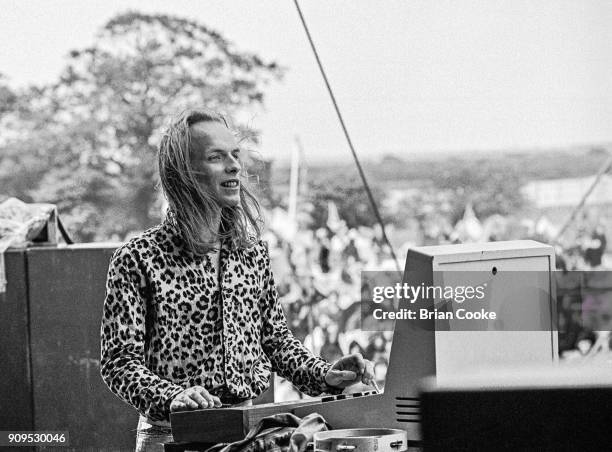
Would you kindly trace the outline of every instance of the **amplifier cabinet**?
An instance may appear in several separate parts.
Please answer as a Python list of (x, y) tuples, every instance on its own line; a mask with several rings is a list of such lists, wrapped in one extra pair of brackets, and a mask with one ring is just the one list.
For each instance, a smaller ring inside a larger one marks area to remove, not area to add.
[(7, 291), (0, 296), (0, 323), (3, 333), (0, 338), (2, 384), (0, 390), (0, 430), (69, 431), (70, 449), (79, 450), (92, 449), (133, 450), (138, 413), (110, 392), (100, 377), (100, 327), (108, 262), (117, 245), (88, 245), (73, 245), (59, 248), (43, 247), (9, 251), (5, 253)]

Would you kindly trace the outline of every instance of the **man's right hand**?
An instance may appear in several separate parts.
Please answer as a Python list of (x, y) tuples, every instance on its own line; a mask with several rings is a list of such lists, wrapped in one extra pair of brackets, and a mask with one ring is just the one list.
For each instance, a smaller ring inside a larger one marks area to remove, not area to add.
[(206, 408), (221, 407), (221, 402), (219, 398), (210, 394), (206, 389), (201, 386), (193, 386), (195, 387), (187, 388), (176, 396), (171, 403), (170, 408), (171, 412), (191, 410)]

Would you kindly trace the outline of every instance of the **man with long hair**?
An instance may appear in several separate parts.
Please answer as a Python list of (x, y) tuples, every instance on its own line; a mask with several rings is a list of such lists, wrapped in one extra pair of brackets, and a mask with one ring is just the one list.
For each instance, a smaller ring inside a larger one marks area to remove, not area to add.
[(111, 391), (136, 408), (140, 414), (136, 450), (161, 450), (161, 443), (172, 439), (168, 418), (171, 411), (196, 409), (248, 403), (268, 388), (272, 369), (291, 381), (298, 389), (312, 395), (341, 392), (343, 388), (360, 381), (370, 384), (374, 375), (372, 364), (357, 354), (343, 357), (333, 365), (314, 355), (289, 332), (277, 295), (267, 247), (260, 239), (262, 223), (259, 204), (243, 178), (241, 150), (225, 119), (216, 113), (204, 109), (184, 111), (170, 125), (162, 138), (159, 149), (159, 170), (161, 185), (169, 207), (164, 221), (123, 245), (114, 254), (109, 267), (102, 325), (101, 356), (101, 375)]

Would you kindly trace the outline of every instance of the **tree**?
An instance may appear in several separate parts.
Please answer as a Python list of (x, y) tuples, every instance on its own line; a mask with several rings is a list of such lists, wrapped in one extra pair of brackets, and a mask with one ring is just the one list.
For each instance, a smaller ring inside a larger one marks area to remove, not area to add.
[(521, 187), (525, 183), (518, 167), (505, 166), (502, 171), (495, 160), (488, 160), (484, 159), (475, 161), (455, 158), (451, 162), (453, 169), (444, 171), (434, 177), (434, 185), (440, 190), (452, 192), (450, 201), (452, 206), (451, 219), (454, 225), (463, 215), (464, 209), (468, 202), (472, 203), (477, 216), (482, 219), (494, 214), (509, 215), (514, 214), (525, 206), (525, 200), (521, 192)]
[(17, 96), (13, 90), (6, 84), (4, 75), (0, 72), (0, 118), (2, 116), (13, 108), (17, 100)]
[[(361, 226), (373, 226), (377, 221), (367, 195), (360, 178), (356, 175), (348, 174), (344, 172), (327, 171), (316, 175), (309, 188), (309, 200), (314, 206), (312, 214), (312, 228), (316, 229), (325, 226), (328, 218), (328, 202), (333, 201), (336, 205), (340, 219), (344, 220), (349, 228), (355, 228)], [(377, 206), (381, 209), (383, 194), (378, 188), (370, 183), (370, 187)], [(383, 221), (388, 221), (383, 212)]]
[[(144, 229), (159, 220), (159, 197), (156, 191), (156, 145), (166, 120), (170, 115), (190, 106), (207, 106), (237, 121), (240, 113), (263, 104), (264, 88), (271, 81), (280, 79), (283, 71), (275, 62), (267, 63), (254, 54), (239, 51), (218, 33), (197, 22), (179, 17), (128, 12), (114, 17), (100, 30), (92, 47), (71, 51), (64, 71), (56, 83), (39, 88), (28, 88), (19, 94), (19, 106), (1, 120), (0, 129), (12, 138), (0, 144), (4, 157), (0, 162), (0, 181), (15, 195), (31, 200), (57, 203), (72, 232), (84, 240), (103, 239), (115, 234), (122, 238), (129, 231)], [(19, 180), (28, 180), (27, 189)]]

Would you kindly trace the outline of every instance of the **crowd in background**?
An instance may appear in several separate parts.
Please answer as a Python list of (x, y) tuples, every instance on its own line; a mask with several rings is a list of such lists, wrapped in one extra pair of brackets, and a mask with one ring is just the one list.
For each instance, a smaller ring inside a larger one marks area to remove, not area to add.
[[(336, 217), (324, 227), (314, 231), (306, 228), (295, 230), (270, 227), (263, 237), (269, 244), (279, 296), (292, 332), (315, 353), (332, 362), (344, 354), (358, 352), (374, 363), (378, 384), (383, 387), (388, 364), (392, 338), (391, 331), (366, 331), (361, 323), (361, 272), (369, 270), (395, 270), (389, 247), (383, 242), (380, 228), (368, 227), (348, 228), (344, 221)], [(421, 243), (406, 243), (398, 251), (401, 267), (407, 249), (411, 246), (530, 238), (549, 243), (553, 240), (546, 228), (536, 222), (519, 229), (522, 236), (510, 236), (518, 230), (511, 228), (511, 220), (498, 215), (481, 224), (469, 204), (462, 219), (453, 226), (448, 221), (432, 215), (420, 217)], [(606, 254), (607, 242), (602, 220), (585, 214), (572, 229), (573, 245), (565, 247), (557, 244), (557, 268), (568, 270), (606, 269), (611, 262)], [(591, 325), (582, 318), (582, 298), (566, 293), (559, 293), (560, 351), (568, 357), (587, 355), (600, 345)], [(277, 396), (280, 400), (298, 397), (289, 385), (280, 381)]]
[[(275, 278), (280, 300), (284, 308), (290, 328), (296, 337), (315, 353), (332, 362), (346, 354), (358, 352), (374, 363), (377, 382), (383, 385), (387, 368), (392, 332), (370, 332), (362, 330), (360, 305), (361, 295), (360, 278), (362, 270), (380, 270), (394, 265), (390, 257), (389, 248), (382, 242), (379, 229), (363, 227), (349, 230), (344, 222), (340, 221), (314, 231), (306, 229), (295, 232), (289, 237), (283, 232), (268, 230), (264, 238), (269, 244)], [(289, 398), (291, 395), (283, 395), (278, 398)], [(291, 393), (291, 389), (287, 387), (285, 391)]]

